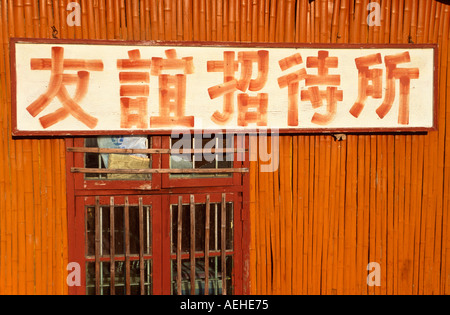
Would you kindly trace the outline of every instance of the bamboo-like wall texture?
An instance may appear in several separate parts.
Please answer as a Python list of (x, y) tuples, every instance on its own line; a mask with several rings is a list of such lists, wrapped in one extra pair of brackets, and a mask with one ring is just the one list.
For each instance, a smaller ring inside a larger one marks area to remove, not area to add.
[[(64, 139), (12, 139), (10, 124), (11, 100), (9, 66), (9, 37), (92, 39), (228, 41), (321, 43), (439, 43), (439, 104), (438, 131), (426, 134), (382, 135), (347, 135), (344, 141), (336, 141), (330, 135), (312, 135), (284, 136), (280, 137), (280, 168), (274, 173), (258, 173), (260, 162), (251, 162), (250, 194), (251, 240), (249, 269), (251, 294), (450, 294), (450, 115), (450, 100), (449, 41), (450, 5), (434, 0), (314, 0), (52, 0), (1, 0), (0, 5), (0, 123), (2, 134), (0, 145), (0, 294), (66, 294), (68, 290), (66, 283), (68, 256), (67, 233), (65, 148)], [(78, 2), (82, 9), (81, 26), (67, 26), (68, 2)], [(381, 286), (367, 286), (368, 262), (378, 262), (381, 268)], [(367, 26), (368, 2), (379, 3), (382, 23), (378, 26)]]

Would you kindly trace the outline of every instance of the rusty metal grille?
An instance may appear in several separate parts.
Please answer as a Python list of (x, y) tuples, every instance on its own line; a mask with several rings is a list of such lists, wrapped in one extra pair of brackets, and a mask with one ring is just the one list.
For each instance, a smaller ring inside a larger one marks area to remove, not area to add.
[(100, 199), (96, 196), (94, 205), (85, 206), (86, 227), (85, 231), (86, 243), (86, 293), (100, 295), (127, 295), (134, 294), (147, 295), (152, 294), (152, 241), (151, 237), (152, 215), (152, 205), (143, 205), (143, 199), (139, 198), (138, 204), (130, 204), (126, 196), (124, 204), (115, 204), (114, 197), (110, 197), (110, 205), (100, 205)]
[(181, 195), (177, 204), (171, 204), (171, 236), (172, 246), (171, 255), (172, 293), (180, 295), (184, 294), (197, 295), (220, 294), (224, 295), (233, 293), (231, 272), (233, 261), (233, 202), (226, 202), (226, 194), (222, 194), (221, 203), (210, 203), (210, 195), (206, 195), (206, 203), (195, 203), (195, 195), (190, 195), (189, 204), (183, 204)]

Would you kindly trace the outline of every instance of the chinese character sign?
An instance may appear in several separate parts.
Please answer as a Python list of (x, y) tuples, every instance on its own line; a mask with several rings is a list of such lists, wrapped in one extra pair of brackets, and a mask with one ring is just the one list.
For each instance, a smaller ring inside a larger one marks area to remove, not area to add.
[(163, 43), (154, 46), (137, 43), (116, 44), (105, 42), (73, 43), (39, 40), (16, 40), (12, 42), (13, 55), (13, 98), (12, 119), (13, 133), (17, 135), (64, 135), (113, 133), (117, 134), (150, 133), (170, 134), (173, 129), (212, 130), (278, 129), (287, 132), (387, 131), (430, 130), (435, 128), (435, 47), (431, 45), (416, 46), (338, 47), (320, 48), (268, 45), (264, 47), (238, 44), (194, 46)]

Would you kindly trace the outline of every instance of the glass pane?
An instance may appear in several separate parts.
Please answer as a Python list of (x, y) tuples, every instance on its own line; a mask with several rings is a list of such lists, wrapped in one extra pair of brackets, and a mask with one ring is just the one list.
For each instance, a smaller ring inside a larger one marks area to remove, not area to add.
[[(85, 153), (85, 167), (88, 168), (106, 168), (106, 167), (102, 158), (100, 154), (92, 153)], [(97, 138), (95, 137), (88, 137), (90, 138), (85, 138), (85, 146), (88, 147), (93, 147), (97, 148), (98, 147)], [(85, 179), (104, 179), (106, 178), (106, 174), (102, 174), (89, 173), (85, 174)]]
[[(208, 295), (218, 295), (222, 294), (222, 285), (221, 256), (209, 257), (209, 282)], [(205, 261), (203, 257), (195, 260), (195, 287), (195, 295), (205, 295)], [(191, 295), (190, 266), (190, 259), (185, 259), (181, 261), (182, 266), (181, 277), (181, 285), (182, 295)], [(226, 278), (227, 294), (233, 294), (232, 280), (233, 256), (226, 256)], [(177, 260), (172, 260), (172, 272), (171, 276), (172, 280), (172, 294), (177, 294)]]
[(151, 234), (152, 229), (152, 225), (151, 208), (149, 205), (148, 207), (144, 207), (144, 253), (147, 254), (152, 254), (152, 232)]
[[(135, 260), (130, 262), (130, 283), (131, 295), (141, 295), (140, 278), (140, 260)], [(145, 260), (144, 263), (144, 294), (148, 295), (152, 293), (151, 290), (151, 261)]]
[[(146, 169), (151, 168), (152, 164), (151, 154), (109, 154), (85, 153), (85, 167), (103, 169), (107, 168), (114, 169)], [(85, 138), (85, 147), (106, 148), (117, 148), (146, 149), (151, 147), (151, 138), (139, 136), (102, 136), (98, 137), (93, 137)], [(151, 174), (85, 174), (85, 179), (95, 180), (96, 179), (127, 180), (151, 180)]]
[[(110, 293), (110, 262), (99, 262), (100, 273), (99, 271), (100, 277), (99, 287), (100, 291), (100, 295), (109, 295)], [(96, 295), (96, 287), (95, 289), (96, 283), (95, 262), (88, 262), (86, 265), (86, 295)]]
[(109, 295), (111, 294), (110, 290), (111, 284), (111, 276), (110, 269), (111, 263), (109, 262), (101, 262), (100, 265), (101, 281), (100, 286), (101, 286), (100, 290), (100, 294), (103, 295)]
[[(182, 241), (181, 252), (188, 252), (190, 248), (190, 205), (182, 205)], [(178, 238), (178, 205), (172, 205), (172, 219), (171, 228), (172, 234), (171, 232), (172, 240), (172, 253), (176, 253)]]
[[(188, 136), (178, 135), (179, 138), (171, 137), (171, 149), (203, 149), (207, 150), (206, 152), (193, 154), (171, 154), (170, 161), (170, 169), (201, 169), (228, 168), (232, 168), (234, 155), (233, 153), (211, 153), (211, 149), (220, 149), (233, 148), (233, 143), (232, 138), (228, 139), (221, 134), (210, 134), (212, 135), (202, 134), (203, 135)], [(213, 173), (211, 174), (170, 174), (170, 178), (187, 178), (210, 177), (231, 177), (232, 174)]]
[(90, 262), (86, 263), (86, 294), (89, 295), (94, 295), (96, 294), (95, 285), (95, 262)]
[(233, 203), (226, 203), (226, 216), (227, 220), (226, 229), (226, 249), (228, 250), (232, 250), (233, 248), (233, 224), (234, 218), (233, 213), (234, 215), (233, 207)]
[(101, 251), (102, 255), (109, 255), (110, 253), (110, 207), (102, 207), (100, 208), (101, 212), (101, 226), (102, 232), (101, 245)]
[[(218, 154), (218, 168), (232, 168), (233, 166), (234, 157), (234, 153), (220, 153), (222, 154)], [(218, 147), (221, 148), (233, 149), (234, 147), (234, 138), (232, 137), (220, 137), (218, 140)]]
[(115, 261), (115, 295), (125, 295), (126, 292), (125, 287), (125, 274), (126, 270), (124, 261)]
[[(139, 206), (129, 206), (129, 217), (130, 239), (130, 255), (139, 255), (140, 249), (140, 238), (139, 213)], [(143, 234), (144, 250), (144, 254), (150, 254), (151, 244), (150, 222), (149, 207), (143, 207)]]
[[(195, 168), (216, 168), (216, 163), (217, 155), (213, 153), (209, 152), (205, 152), (202, 154), (196, 154), (194, 160), (195, 158)], [(215, 148), (217, 147), (216, 142), (216, 138), (210, 136), (205, 138), (204, 134), (202, 139), (195, 139), (195, 143), (196, 147), (194, 148), (210, 150)]]
[(146, 295), (149, 295), (153, 294), (152, 287), (152, 261), (150, 260), (144, 260), (144, 291)]
[(86, 210), (86, 255), (89, 256), (94, 256), (95, 254), (95, 207), (87, 207)]
[[(171, 154), (170, 157), (170, 168), (173, 169), (192, 169), (193, 167), (193, 158), (191, 154)], [(171, 148), (176, 149), (182, 150), (185, 149), (191, 149), (192, 147), (192, 143), (190, 139), (186, 141), (186, 139), (180, 138), (171, 138)]]
[(130, 253), (131, 255), (135, 254), (135, 255), (139, 254), (139, 247), (140, 243), (139, 232), (139, 208), (137, 207), (129, 207), (129, 229), (130, 233), (129, 235)]
[(125, 251), (125, 247), (124, 216), (124, 207), (122, 206), (116, 207), (118, 206), (114, 207), (114, 227), (115, 233), (114, 237), (115, 247), (115, 254), (118, 255), (124, 255)]

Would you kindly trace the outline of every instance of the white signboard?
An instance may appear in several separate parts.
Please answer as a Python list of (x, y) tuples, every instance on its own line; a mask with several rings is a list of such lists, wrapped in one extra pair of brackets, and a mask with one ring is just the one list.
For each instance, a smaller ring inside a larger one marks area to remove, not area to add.
[(168, 134), (173, 130), (248, 130), (274, 129), (290, 133), (327, 132), (374, 132), (423, 131), (436, 129), (436, 47), (432, 45), (392, 45), (388, 46), (342, 45), (314, 46), (310, 45), (211, 43), (88, 41), (13, 39), (11, 45), (13, 99), (12, 120), (13, 135)]

